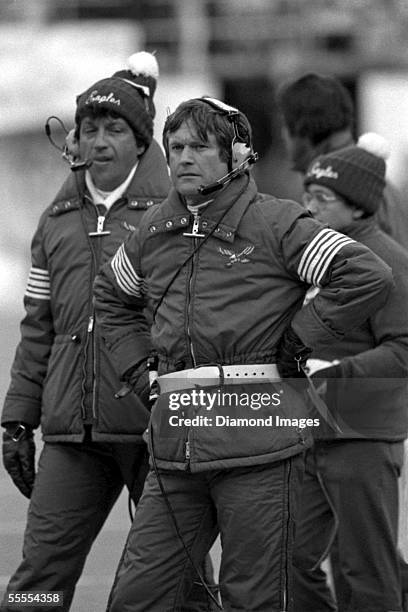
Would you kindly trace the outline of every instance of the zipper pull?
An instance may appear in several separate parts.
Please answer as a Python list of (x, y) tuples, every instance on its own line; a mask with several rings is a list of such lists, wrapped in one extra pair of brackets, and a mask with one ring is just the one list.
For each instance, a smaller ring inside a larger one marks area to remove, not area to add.
[(193, 222), (192, 233), (196, 235), (197, 234), (199, 233), (199, 217), (197, 213), (195, 213), (193, 218)]
[(189, 441), (186, 441), (185, 446), (185, 458), (189, 460), (190, 458), (190, 445)]
[(92, 314), (89, 318), (88, 322), (88, 326), (87, 330), (89, 334), (90, 333), (93, 331), (94, 323), (94, 318)]
[(89, 232), (88, 235), (91, 236), (98, 236), (109, 235), (111, 232), (108, 230), (104, 230), (104, 226), (106, 218), (103, 216), (99, 215), (97, 219), (97, 227), (95, 232)]
[(205, 234), (200, 233), (199, 230), (199, 221), (200, 217), (196, 211), (194, 214), (193, 212), (193, 221), (192, 232), (184, 232), (183, 235), (186, 236), (196, 238), (205, 238)]
[(105, 217), (103, 216), (98, 216), (97, 223), (97, 233), (102, 233), (103, 229), (104, 229)]

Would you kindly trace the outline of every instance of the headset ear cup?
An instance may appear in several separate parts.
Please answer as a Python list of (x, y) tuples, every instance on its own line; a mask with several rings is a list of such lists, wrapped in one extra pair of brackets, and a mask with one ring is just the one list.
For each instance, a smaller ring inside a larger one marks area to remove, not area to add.
[(252, 151), (250, 147), (246, 143), (242, 142), (235, 142), (232, 148), (232, 169), (234, 170), (238, 167), (251, 155)]
[(65, 149), (68, 154), (75, 160), (79, 157), (79, 144), (77, 139), (75, 135), (75, 130), (71, 129), (69, 133), (67, 135), (65, 141)]

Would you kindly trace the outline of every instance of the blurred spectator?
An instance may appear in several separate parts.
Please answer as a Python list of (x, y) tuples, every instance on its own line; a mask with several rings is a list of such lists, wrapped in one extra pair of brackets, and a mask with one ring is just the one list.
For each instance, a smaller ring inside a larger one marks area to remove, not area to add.
[[(309, 73), (282, 86), (278, 92), (278, 102), (284, 122), (283, 133), (293, 170), (304, 174), (312, 160), (319, 155), (331, 152), (354, 143), (354, 106), (350, 94), (338, 79), (313, 73)], [(408, 248), (408, 200), (401, 195), (394, 186), (388, 182), (376, 213), (378, 223), (381, 229), (406, 248)]]
[[(385, 143), (378, 135), (366, 134), (354, 145), (317, 157), (305, 175), (305, 201), (309, 210), (319, 221), (369, 247), (392, 267), (395, 283), (384, 306), (359, 327), (346, 332), (343, 338), (328, 344), (313, 346), (312, 375), (321, 386), (328, 408), (339, 424), (340, 431), (327, 430), (307, 453), (305, 478), (302, 493), (301, 515), (298, 520), (294, 557), (295, 612), (335, 611), (383, 612), (387, 610), (401, 611), (401, 591), (399, 557), (397, 550), (398, 510), (398, 484), (403, 458), (403, 442), (406, 436), (408, 421), (406, 406), (408, 363), (408, 311), (402, 305), (408, 302), (408, 252), (378, 228), (374, 215), (380, 204), (385, 183)], [(337, 607), (319, 563), (330, 553), (336, 533), (337, 539), (338, 569), (342, 580), (336, 582)]]

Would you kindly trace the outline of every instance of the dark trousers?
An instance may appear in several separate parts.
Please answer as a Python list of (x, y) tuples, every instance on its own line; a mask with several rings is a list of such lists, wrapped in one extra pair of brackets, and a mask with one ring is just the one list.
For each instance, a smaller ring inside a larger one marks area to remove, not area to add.
[[(291, 588), (291, 560), (293, 540), (293, 518), (303, 470), (303, 456), (298, 456), (272, 464), (195, 473), (172, 471), (161, 471), (161, 480), (178, 524), (183, 541), (195, 563), (199, 566), (212, 544), (218, 528), (221, 536), (222, 556), (220, 571), (220, 590), (223, 608), (227, 612), (280, 612), (289, 610), (289, 596)], [(185, 576), (191, 567), (176, 531), (164, 499), (155, 473), (150, 471), (142, 497), (139, 503), (111, 597), (109, 612), (179, 612), (187, 595)]]
[[(318, 443), (307, 452), (305, 473), (296, 532), (294, 559), (294, 584), (295, 612), (392, 612), (401, 610), (401, 593), (397, 539), (398, 511), (398, 480), (403, 458), (403, 443), (363, 440), (344, 440)], [(321, 570), (320, 563), (329, 553), (335, 537), (337, 537), (336, 557), (337, 584), (342, 586), (336, 602), (328, 586), (326, 574)]]
[[(35, 607), (36, 612), (66, 612), (70, 608), (76, 584), (81, 575), (89, 551), (124, 486), (128, 488), (135, 504), (139, 501), (148, 469), (148, 459), (145, 445), (131, 444), (112, 444), (88, 441), (83, 443), (45, 443), (40, 458), (34, 488), (29, 506), (23, 549), (23, 560), (8, 584), (7, 591), (63, 591), (64, 607)], [(198, 590), (191, 594), (189, 610), (205, 610), (202, 592)], [(32, 608), (14, 606), (9, 608), (3, 603), (1, 612), (26, 612)]]

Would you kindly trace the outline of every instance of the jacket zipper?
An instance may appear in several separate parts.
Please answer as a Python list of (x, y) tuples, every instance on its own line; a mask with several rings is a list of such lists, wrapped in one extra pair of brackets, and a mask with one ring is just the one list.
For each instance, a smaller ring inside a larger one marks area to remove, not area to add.
[[(194, 368), (197, 364), (194, 351), (194, 348), (191, 335), (190, 319), (192, 300), (191, 301), (192, 292), (192, 288), (196, 255), (192, 259), (189, 278), (188, 291), (188, 297), (187, 320), (187, 334), (190, 352), (190, 355)], [(199, 234), (199, 216), (198, 212), (193, 212), (193, 219), (192, 236)], [(197, 248), (197, 238), (193, 238), (193, 249)]]
[[(91, 335), (93, 327), (93, 317), (92, 315), (88, 317), (88, 321), (87, 330), (83, 352), (82, 380), (81, 389), (82, 387), (81, 402), (81, 415), (83, 420), (86, 422), (87, 418), (86, 398), (87, 392), (88, 368), (87, 369), (88, 358), (88, 354), (89, 344), (91, 340)], [(94, 369), (93, 362), (93, 358), (92, 361), (92, 366)], [(92, 380), (92, 385), (94, 385), (94, 380)]]
[[(96, 420), (96, 395), (97, 383), (96, 360), (97, 348), (94, 330), (95, 324), (94, 313), (93, 308), (88, 318), (87, 331), (84, 352), (84, 370), (82, 388), (83, 391), (82, 396), (81, 409), (82, 417), (85, 421), (89, 418), (87, 412), (85, 400), (86, 396), (86, 383), (88, 376), (87, 364), (88, 356), (88, 351), (89, 343), (92, 342), (92, 353), (90, 367), (92, 374), (92, 393), (91, 416), (93, 420)], [(98, 237), (112, 233), (103, 229), (110, 210), (107, 210), (105, 215), (100, 215), (98, 208), (94, 204), (91, 199), (85, 196), (93, 206), (97, 216), (97, 226), (96, 231), (90, 231), (86, 229), (86, 225), (84, 220), (85, 228), (88, 236), (89, 246), (92, 256), (93, 269), (92, 272), (92, 279), (100, 264), (101, 246), (98, 239), (98, 244), (94, 244), (93, 240), (96, 235)]]
[[(191, 333), (190, 323), (192, 308), (192, 289), (195, 265), (197, 255), (194, 255), (191, 263), (188, 287), (187, 329), (187, 334), (190, 352), (190, 356), (194, 367), (198, 366), (197, 365)], [(193, 250), (198, 246), (198, 240), (194, 235), (199, 235), (199, 224), (200, 218), (197, 211), (193, 213), (193, 224), (192, 228), (193, 240)], [(189, 430), (187, 434), (187, 439), (185, 443), (185, 459), (189, 467), (191, 456), (189, 436)]]
[(94, 329), (95, 319), (93, 314), (89, 316), (88, 327), (88, 334), (92, 334), (93, 353), (92, 358), (92, 370), (93, 374), (92, 389), (92, 418), (96, 420), (96, 388), (97, 384), (96, 381), (97, 377), (96, 372), (96, 349), (97, 351), (95, 334), (93, 333)]
[(284, 575), (283, 577), (282, 602), (283, 605), (282, 612), (287, 612), (288, 596), (288, 576), (289, 572), (288, 563), (288, 541), (291, 515), (290, 494), (290, 484), (292, 465), (290, 457), (285, 467), (285, 493), (287, 497), (286, 499), (287, 519), (284, 531), (284, 549), (285, 559), (283, 571)]

